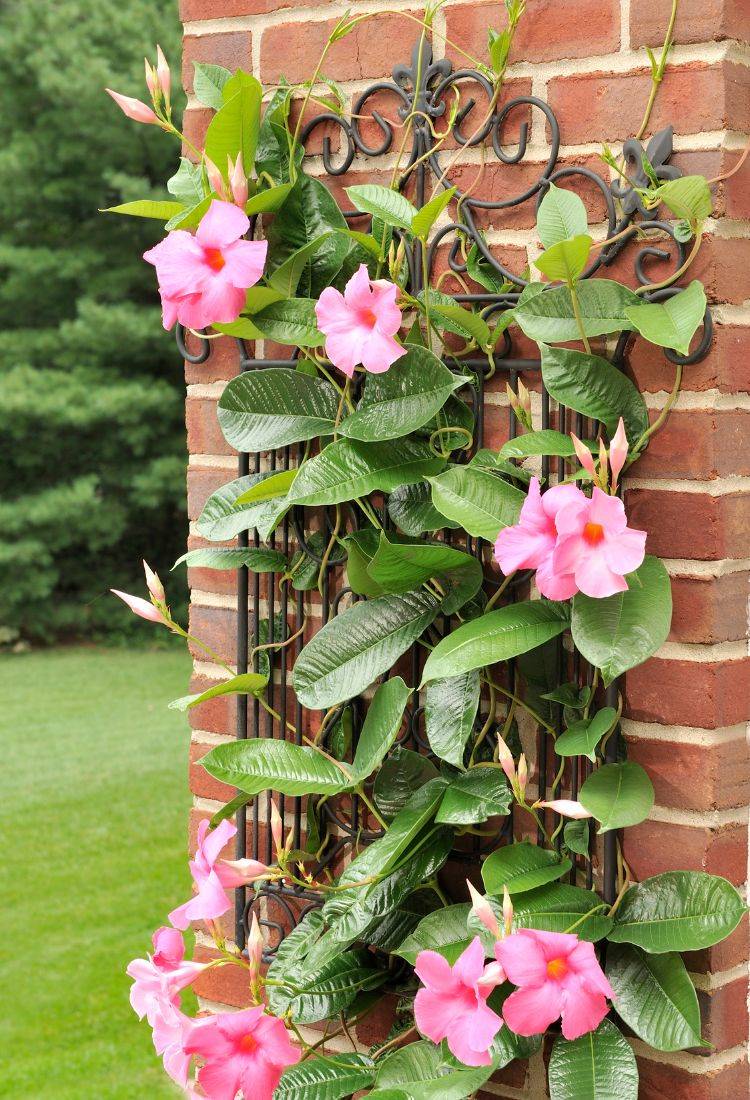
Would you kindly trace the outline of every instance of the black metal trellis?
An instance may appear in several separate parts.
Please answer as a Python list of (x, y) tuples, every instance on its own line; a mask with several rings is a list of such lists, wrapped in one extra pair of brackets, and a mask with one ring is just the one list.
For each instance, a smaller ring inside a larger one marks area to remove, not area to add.
[[(670, 223), (652, 219), (636, 191), (618, 182), (611, 185), (585, 166), (558, 166), (560, 128), (550, 106), (534, 96), (521, 96), (498, 106), (480, 129), (470, 123), (471, 112), (488, 113), (470, 97), (452, 120), (451, 134), (457, 145), (467, 148), (490, 145), (498, 161), (510, 167), (523, 161), (529, 149), (529, 114), (540, 111), (547, 129), (548, 154), (535, 181), (517, 194), (494, 201), (471, 192), (455, 192), (462, 218), (435, 231), (423, 258), (418, 242), (406, 252), (411, 292), (423, 289), (423, 259), (432, 272), (439, 248), (449, 245), (448, 268), (460, 276), (467, 273), (460, 246), (476, 245), (481, 256), (508, 285), (501, 293), (456, 294), (456, 302), (478, 304), (485, 318), (514, 306), (526, 281), (495, 259), (477, 226), (476, 213), (540, 202), (550, 182), (583, 182), (596, 188), (604, 204), (607, 238), (633, 229), (608, 247), (599, 249), (584, 275), (587, 279), (614, 262), (641, 229), (658, 229), (672, 240), (672, 252), (652, 243), (641, 245), (632, 260), (639, 283), (650, 284), (646, 266), (652, 260), (675, 262), (675, 271), (685, 260), (686, 250)], [(326, 111), (309, 122), (302, 133), (303, 144), (319, 126), (339, 128), (343, 148), (334, 156), (329, 135), (323, 136), (322, 159), (326, 173), (337, 177), (347, 172), (357, 157), (380, 158), (399, 148), (393, 123), (368, 102), (375, 96), (394, 96), (411, 145), (397, 181), (417, 206), (424, 205), (430, 180), (449, 188), (446, 154), (437, 150), (432, 128), (449, 119), (450, 104), (458, 87), (466, 82), (492, 100), (492, 86), (484, 74), (468, 69), (453, 70), (450, 60), (433, 60), (430, 46), (423, 39), (415, 48), (410, 65), (395, 66), (392, 80), (380, 80), (356, 97), (350, 121)], [(286, 640), (304, 625), (306, 594), (263, 580), (243, 567), (238, 571), (237, 672), (247, 672), (251, 645)], [(298, 701), (289, 714), (288, 689), (292, 666), (303, 645), (301, 636), (291, 646), (268, 652), (271, 666), (267, 700), (280, 714), (280, 723), (262, 711), (257, 700), (237, 695), (237, 736), (284, 737), (291, 721), (297, 743), (301, 743), (307, 717)], [(259, 919), (278, 943), (316, 902), (316, 895), (301, 888), (269, 885), (248, 897), (246, 889), (237, 890), (235, 932), (237, 945), (244, 948), (250, 911), (265, 899)], [(516, 390), (520, 373), (540, 375), (540, 361), (516, 356), (510, 332), (505, 330), (491, 366), (485, 359), (459, 360), (475, 374), (476, 386), (466, 395), (475, 415), (474, 451), (484, 445), (484, 387), (491, 374), (498, 373)], [(377, 837), (354, 797), (341, 806), (327, 801), (323, 809), (332, 834), (315, 872), (325, 870), (358, 844)], [(262, 817), (261, 800), (255, 799), (251, 808), (252, 853), (246, 852), (247, 809), (237, 811), (237, 854), (273, 862), (268, 816)], [(323, 559), (310, 540), (304, 510), (296, 507), (272, 536), (271, 544), (286, 553), (299, 547), (320, 564)], [(329, 560), (324, 573), (321, 613), (323, 624), (353, 597), (343, 584), (341, 564)], [(541, 426), (585, 436), (588, 426), (581, 416), (562, 407), (552, 410), (549, 395), (541, 388)], [(681, 173), (668, 163), (672, 150), (672, 129), (655, 134), (644, 151), (658, 179), (673, 179)], [(430, 752), (422, 730), (424, 708), (415, 692), (400, 742)], [(616, 894), (617, 836), (605, 834), (602, 882), (604, 897), (611, 902)], [(556, 663), (561, 679), (586, 684), (589, 673), (576, 653), (569, 659), (562, 640), (557, 640)], [(633, 138), (623, 146), (630, 177), (638, 186), (646, 186), (641, 144)], [(707, 310), (700, 346), (687, 357), (666, 350), (669, 361), (689, 365), (705, 357), (712, 339), (711, 317)], [(292, 814), (294, 847), (302, 846), (302, 799), (279, 797), (282, 818)], [(537, 747), (539, 795), (543, 799), (551, 781), (548, 771), (549, 738), (541, 729)], [(243, 340), (237, 340), (242, 371), (289, 365), (289, 360), (258, 359), (250, 356)], [(285, 469), (301, 460), (302, 448), (285, 447), (268, 455), (268, 470)], [(575, 757), (568, 785), (573, 799), (592, 765)], [(197, 354), (187, 351), (183, 331), (178, 330), (178, 345), (189, 363), (203, 363), (210, 353), (210, 342), (205, 340)], [(238, 476), (261, 471), (262, 455), (239, 455)], [(542, 459), (542, 478), (564, 477), (563, 460)], [(622, 332), (611, 359), (621, 368), (631, 333)], [(361, 133), (363, 118), (380, 130), (380, 144), (369, 145)], [(520, 118), (514, 147), (506, 148), (500, 135), (515, 118)], [(645, 301), (660, 301), (681, 291), (672, 287), (645, 293)], [(412, 684), (419, 684), (421, 655), (416, 645), (412, 652)], [(618, 759), (618, 733), (606, 745), (606, 761)], [(562, 706), (554, 704), (554, 722), (559, 733), (563, 730)], [(617, 707), (618, 686), (607, 688), (606, 704)], [(478, 842), (471, 853), (459, 853), (459, 858), (476, 860), (481, 853)], [(466, 536), (467, 548), (481, 557), (484, 551)], [(511, 818), (491, 847), (513, 830)], [(266, 585), (266, 614), (261, 616), (261, 594)], [(515, 418), (508, 409), (510, 437), (514, 436)], [(239, 546), (250, 545), (247, 532), (239, 534)], [(347, 220), (361, 219), (358, 211), (344, 211)], [(592, 863), (585, 868), (589, 886), (592, 881)], [(523, 578), (508, 589), (511, 600)], [(450, 619), (443, 619), (443, 632), (451, 630)], [(324, 511), (323, 522), (331, 529), (330, 515)], [(265, 825), (265, 843), (261, 845), (261, 825)], [(386, 509), (381, 520), (389, 527)], [(284, 636), (273, 636), (279, 626)]]

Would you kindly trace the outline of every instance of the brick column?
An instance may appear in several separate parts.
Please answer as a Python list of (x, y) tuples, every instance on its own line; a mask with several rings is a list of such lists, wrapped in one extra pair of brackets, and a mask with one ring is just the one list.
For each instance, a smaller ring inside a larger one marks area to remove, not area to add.
[[(714, 314), (716, 336), (708, 359), (685, 370), (683, 390), (674, 412), (626, 484), (631, 523), (649, 530), (649, 551), (662, 556), (673, 579), (675, 611), (671, 638), (653, 659), (627, 676), (624, 731), (630, 755), (648, 768), (657, 792), (651, 819), (626, 833), (626, 857), (639, 878), (671, 868), (704, 869), (743, 884), (747, 878), (749, 777), (746, 724), (750, 716), (750, 660), (747, 643), (747, 588), (750, 553), (750, 161), (739, 173), (717, 187), (716, 208), (693, 273), (704, 281)], [(669, 16), (671, 0), (529, 0), (507, 77), (510, 93), (532, 93), (549, 102), (561, 123), (561, 164), (586, 165), (607, 174), (597, 155), (603, 141), (615, 146), (639, 129), (650, 84), (643, 46), (660, 47)], [(750, 14), (749, 0), (681, 0), (673, 50), (648, 131), (674, 124), (676, 165), (714, 178), (732, 167), (747, 140), (750, 123)], [(641, 1070), (641, 1097), (693, 1100), (738, 1099), (748, 1094), (748, 933), (746, 920), (725, 943), (686, 958), (701, 1000), (704, 1036), (714, 1047), (705, 1054), (656, 1054), (634, 1040)], [(185, 29), (184, 81), (191, 93), (193, 60), (247, 68), (265, 83), (309, 76), (334, 19), (343, 14), (346, 4), (292, 0), (180, 0)], [(207, 495), (235, 475), (237, 461), (218, 430), (214, 406), (226, 381), (238, 371), (232, 343), (217, 341), (206, 365), (186, 367), (190, 519), (195, 520)], [(395, 13), (419, 9), (405, 0), (365, 1), (355, 11), (387, 9), (387, 16), (365, 23), (332, 49), (326, 69), (352, 95), (408, 58), (419, 29)], [(232, 574), (191, 569), (192, 627), (231, 661), (233, 657), (235, 588)], [(436, 21), (435, 54), (443, 54), (442, 32), (476, 56), (485, 57), (487, 24), (498, 25), (503, 5), (493, 2), (448, 0)], [(538, 255), (532, 203), (490, 213), (485, 223), (488, 239), (515, 271)], [(672, 369), (658, 349), (638, 340), (629, 366), (655, 419), (672, 384)], [(482, 185), (495, 198), (520, 192), (525, 170), (536, 176), (545, 157), (543, 133), (536, 120), (525, 165), (505, 166), (490, 158)], [(234, 734), (234, 702), (227, 696), (192, 711), (194, 760), (219, 738)], [(542, 1097), (541, 1062), (515, 1067), (482, 1096)], [(195, 767), (191, 774), (195, 822), (232, 794)], [(240, 1003), (241, 991), (222, 970), (211, 974), (201, 990), (208, 1003)], [(186, 133), (200, 136), (210, 114), (189, 99)], [(194, 691), (221, 674), (196, 656)], [(377, 162), (355, 163), (344, 183), (375, 177)], [(499, 392), (489, 395), (488, 428), (504, 401)], [(632, 260), (618, 262), (616, 277), (632, 282)], [(602, 218), (602, 205), (592, 196), (591, 219)], [(306, 170), (323, 172), (319, 158), (312, 156)]]

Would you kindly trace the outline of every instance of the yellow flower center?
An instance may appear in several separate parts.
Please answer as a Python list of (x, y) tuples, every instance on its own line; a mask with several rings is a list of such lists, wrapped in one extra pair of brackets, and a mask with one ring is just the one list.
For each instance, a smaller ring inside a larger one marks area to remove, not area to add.
[(375, 327), (377, 320), (375, 313), (369, 309), (363, 309), (361, 313), (362, 320), (368, 325)]
[(220, 249), (216, 248), (205, 248), (205, 258), (208, 265), (215, 271), (220, 271), (225, 265), (225, 260)]
[(547, 962), (547, 972), (550, 979), (557, 980), (563, 979), (568, 970), (568, 966), (566, 960), (563, 958), (557, 958)]
[(258, 1046), (258, 1042), (252, 1033), (249, 1033), (241, 1038), (239, 1045), (242, 1050), (247, 1053), (253, 1052)]
[(604, 530), (602, 525), (597, 523), (589, 522), (585, 524), (583, 535), (584, 539), (591, 545), (595, 545), (602, 541), (604, 534)]

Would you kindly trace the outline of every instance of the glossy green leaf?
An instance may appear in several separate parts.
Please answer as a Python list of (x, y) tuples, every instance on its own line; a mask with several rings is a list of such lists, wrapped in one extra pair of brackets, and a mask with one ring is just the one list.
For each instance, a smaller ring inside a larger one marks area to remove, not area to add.
[(540, 345), (543, 381), (550, 395), (560, 403), (586, 416), (603, 422), (610, 436), (616, 431), (619, 418), (623, 418), (628, 440), (632, 444), (649, 425), (648, 413), (643, 397), (627, 376), (603, 358), (568, 349)]
[(620, 1017), (642, 1040), (657, 1050), (674, 1051), (699, 1046), (701, 1023), (699, 1006), (695, 989), (680, 955), (675, 953), (649, 954), (631, 945), (613, 943), (607, 951), (606, 973), (614, 992), (613, 1003)]
[(637, 1063), (631, 1047), (613, 1023), (606, 1018), (594, 1032), (588, 1033), (573, 1041), (566, 1040), (561, 1036), (555, 1040), (549, 1064), (548, 1079), (551, 1100), (638, 1100), (639, 1082)]
[(246, 173), (250, 174), (253, 168), (260, 124), (260, 107), (262, 99), (262, 89), (258, 81), (248, 73), (237, 73), (232, 79), (241, 78), (236, 85), (236, 93), (226, 100), (210, 121), (205, 135), (205, 152), (226, 178), (228, 157), (234, 161), (238, 154), (242, 153), (242, 162)]
[(196, 99), (202, 104), (218, 111), (224, 104), (223, 90), (227, 82), (231, 77), (231, 72), (223, 66), (201, 62), (194, 61), (193, 91)]
[(573, 191), (562, 188), (551, 182), (540, 204), (537, 216), (537, 233), (545, 248), (549, 248), (558, 243), (586, 233), (588, 228), (586, 209), (580, 196)]
[(287, 494), (295, 480), (297, 472), (295, 468), (269, 472), (268, 476), (245, 490), (236, 502), (241, 505), (267, 502)]
[(301, 276), (297, 291), (298, 296), (317, 299), (324, 288), (332, 283), (341, 271), (343, 263), (353, 244), (342, 233), (347, 227), (346, 221), (333, 197), (322, 181), (300, 173), (294, 186), (268, 229), (269, 253), (266, 272), (269, 279), (294, 254), (314, 241), (320, 242), (320, 247), (316, 248)]
[(317, 1054), (285, 1070), (274, 1092), (274, 1100), (342, 1100), (370, 1086), (375, 1078), (374, 1064), (369, 1057), (355, 1053), (337, 1053), (329, 1057)]
[(263, 336), (278, 343), (302, 347), (314, 347), (322, 345), (325, 338), (318, 330), (314, 301), (304, 298), (293, 298), (274, 303), (252, 316), (252, 323)]
[(472, 1095), (494, 1072), (494, 1065), (472, 1068), (464, 1066), (431, 1042), (423, 1040), (401, 1048), (387, 1055), (378, 1065), (376, 1081), (378, 1088), (396, 1088), (403, 1091), (411, 1100), (463, 1100)]
[(711, 215), (713, 207), (713, 200), (706, 178), (699, 175), (691, 175), (664, 182), (656, 189), (655, 193), (677, 218), (682, 218), (692, 223), (701, 222)]
[(505, 606), (464, 624), (441, 641), (430, 654), (424, 668), (423, 683), (455, 675), (511, 658), (535, 648), (564, 631), (568, 625), (568, 610), (566, 605), (542, 599)]
[(204, 183), (204, 172), (200, 165), (195, 164), (186, 157), (180, 157), (178, 170), (167, 182), (167, 190), (183, 207), (191, 208), (202, 202), (206, 195), (206, 189)]
[(452, 614), (477, 593), (482, 586), (483, 574), (481, 563), (473, 556), (442, 543), (419, 543), (392, 541), (381, 534), (379, 546), (368, 567), (369, 576), (386, 592), (402, 592), (414, 589), (432, 578), (439, 578), (440, 587), (445, 594), (442, 607), (445, 614)]
[(384, 818), (391, 820), (408, 802), (414, 793), (439, 774), (434, 764), (426, 757), (421, 754), (397, 745), (378, 771), (373, 784), (373, 797), (376, 807)]
[[(602, 903), (601, 898), (592, 891), (564, 883), (555, 881), (515, 895), (514, 900), (513, 932), (523, 927), (544, 931), (565, 933), (572, 929), (583, 941), (596, 942), (607, 936), (614, 922), (606, 914), (608, 907)], [(470, 935), (480, 934), (490, 948), (491, 943), (477, 918), (472, 914), (468, 921)], [(489, 895), (490, 903), (502, 925), (502, 894)]]
[(586, 780), (580, 790), (579, 799), (584, 807), (600, 824), (600, 833), (637, 824), (646, 819), (654, 803), (654, 789), (647, 772), (636, 762), (606, 764), (596, 769)]
[(567, 457), (575, 456), (575, 450), (570, 436), (551, 429), (544, 429), (537, 431), (529, 432), (508, 441), (500, 449), (499, 456), (506, 458), (523, 458), (535, 455), (545, 455)]
[[(556, 343), (579, 340), (580, 333), (569, 289), (564, 286), (545, 291), (518, 303), (514, 311), (515, 320), (529, 338), (539, 342)], [(617, 282), (597, 278), (579, 283), (577, 293), (583, 330), (588, 337), (632, 329), (633, 325), (626, 316), (625, 311), (628, 307), (640, 304), (640, 300), (634, 293)]]
[(437, 531), (444, 528), (455, 529), (461, 525), (457, 522), (449, 520), (436, 510), (432, 503), (431, 488), (425, 481), (414, 484), (400, 486), (393, 490), (388, 500), (388, 512), (392, 522), (407, 535), (417, 536), (425, 532)]
[(706, 296), (702, 283), (698, 280), (693, 280), (688, 287), (661, 303), (647, 303), (627, 308), (626, 314), (636, 330), (651, 343), (675, 350), (683, 355), (689, 354), (692, 338), (704, 319), (706, 308)]
[(612, 726), (618, 716), (615, 708), (605, 707), (597, 712), (593, 717), (572, 723), (555, 741), (554, 747), (557, 754), (564, 757), (568, 756), (585, 755), (593, 759), (595, 750), (600, 741)]
[(551, 246), (534, 261), (534, 265), (551, 281), (575, 282), (585, 270), (588, 261), (592, 243), (592, 238), (586, 234), (581, 234), (567, 240), (560, 241)]
[(563, 842), (570, 852), (580, 855), (589, 861), (590, 857), (590, 828), (588, 820), (570, 820), (566, 822), (563, 831)]
[(426, 240), (434, 224), (449, 204), (456, 192), (456, 187), (448, 187), (435, 195), (422, 207), (418, 211), (412, 220), (411, 229), (412, 233), (423, 240)]
[(373, 528), (366, 527), (345, 536), (342, 541), (347, 551), (347, 563), (346, 568), (348, 585), (355, 594), (374, 598), (384, 594), (383, 588), (369, 575), (369, 565), (377, 550), (379, 543), (380, 533)]
[(353, 785), (345, 769), (312, 748), (269, 738), (254, 738), (245, 740), (239, 740), (216, 746), (200, 762), (201, 766), (213, 777), (253, 796), (268, 789), (287, 795), (322, 794), (337, 794)]
[(169, 703), (169, 708), (184, 711), (188, 710), (209, 699), (228, 694), (241, 694), (258, 695), (262, 694), (268, 684), (268, 676), (255, 673), (244, 673), (231, 678), (199, 693), (179, 698)]
[(287, 981), (293, 989), (268, 985), (269, 1010), (275, 1015), (280, 1016), (289, 1011), (296, 1024), (309, 1024), (335, 1017), (347, 1009), (360, 991), (376, 988), (383, 983), (387, 975), (384, 971), (374, 968), (372, 964), (373, 956), (366, 950), (354, 951), (343, 951), (332, 959), (324, 966), (312, 973), (306, 970), (300, 975), (291, 967), (285, 966), (283, 959), (280, 966), (272, 965), (269, 969), (269, 979)]
[(409, 230), (418, 211), (409, 200), (399, 192), (378, 184), (365, 184), (346, 188), (346, 194), (354, 206), (360, 211), (374, 215), (387, 225)]
[(475, 242), (469, 251), (466, 262), (467, 266), (467, 273), (472, 280), (494, 294), (499, 294), (508, 289), (510, 285), (505, 281), (503, 277), (484, 257)]
[(473, 670), (460, 675), (434, 680), (427, 684), (424, 695), (425, 732), (432, 751), (436, 756), (459, 768), (463, 768), (465, 747), (473, 731), (480, 700), (480, 683), (478, 671)]
[(632, 943), (648, 952), (657, 954), (701, 950), (709, 947), (727, 937), (737, 925), (746, 911), (746, 907), (734, 886), (725, 879), (702, 872), (670, 871), (645, 880), (633, 886), (627, 891), (619, 908), (610, 938), (614, 942)]
[(468, 341), (475, 341), (480, 348), (486, 348), (491, 343), (491, 336), (489, 328), (485, 320), (478, 313), (454, 303), (446, 304), (432, 300), (435, 296), (433, 291), (430, 297), (430, 316), (434, 324), (446, 331), (459, 336)]
[(181, 214), (185, 207), (179, 202), (151, 200), (137, 200), (101, 210), (100, 212), (106, 212), (158, 220), (166, 222), (176, 215)]
[(488, 894), (502, 894), (505, 885), (511, 895), (523, 893), (559, 879), (570, 870), (572, 865), (570, 860), (562, 858), (556, 853), (526, 842), (518, 842), (500, 848), (490, 854), (482, 866), (482, 878)]
[(571, 626), (573, 641), (586, 660), (601, 670), (604, 683), (608, 685), (624, 672), (640, 664), (657, 651), (666, 639), (670, 629), (672, 609), (671, 585), (668, 573), (660, 560), (647, 555), (639, 569), (627, 576), (628, 591), (596, 600), (580, 593), (573, 598)]
[(464, 383), (465, 379), (455, 376), (430, 350), (414, 345), (406, 345), (404, 355), (385, 373), (368, 375), (362, 399), (356, 411), (341, 421), (338, 432), (345, 437), (370, 442), (400, 438), (428, 423), (445, 403), (452, 392)]
[(243, 372), (228, 383), (218, 402), (218, 421), (226, 441), (239, 452), (253, 452), (270, 450), (330, 433), (334, 428), (338, 406), (338, 398), (332, 386), (323, 380), (309, 377), (292, 369), (272, 368)]
[(421, 950), (434, 950), (444, 956), (452, 965), (469, 944), (474, 935), (468, 931), (467, 920), (471, 910), (469, 904), (454, 904), (427, 914), (413, 931), (398, 948), (395, 953), (413, 965)]
[(202, 548), (189, 551), (180, 557), (174, 564), (173, 569), (182, 564), (195, 568), (205, 568), (221, 570), (234, 570), (243, 567), (257, 573), (279, 572), (285, 569), (287, 562), (285, 556), (279, 551), (263, 547)]
[(365, 443), (353, 440), (342, 439), (328, 445), (321, 453), (308, 460), (301, 469), (289, 494), (289, 503), (310, 506), (338, 503), (367, 495), (376, 490), (388, 492), (399, 486), (420, 480), (427, 475), (436, 474), (444, 465), (443, 460), (436, 456), (426, 443), (409, 439), (404, 439), (378, 443)]
[(164, 230), (169, 232), (177, 228), (187, 229), (196, 228), (200, 223), (203, 217), (216, 197), (213, 192), (192, 206), (184, 208), (182, 211), (172, 216), (169, 221), (165, 223)]
[(358, 782), (366, 779), (382, 761), (393, 744), (401, 726), (404, 712), (411, 690), (400, 677), (396, 676), (386, 681), (378, 687), (369, 705), (359, 738), (351, 770)]
[(270, 285), (288, 298), (295, 295), (302, 276), (312, 257), (325, 246), (332, 230), (328, 230), (312, 240), (293, 253), (269, 275), (268, 280)]
[(453, 466), (438, 476), (430, 478), (432, 489), (432, 502), (436, 510), (450, 520), (457, 522), (471, 535), (494, 542), (500, 530), (517, 522), (526, 496), (523, 492), (482, 469), (468, 466)]
[(421, 634), (433, 620), (440, 606), (438, 599), (426, 590), (401, 595), (395, 594), (356, 604), (339, 614), (322, 627), (301, 652), (294, 667), (293, 684), (300, 702), (311, 709), (325, 709), (359, 694), (392, 666), (395, 661)]
[(217, 490), (209, 497), (196, 524), (197, 533), (211, 541), (225, 541), (233, 538), (242, 531), (257, 529), (263, 538), (267, 537), (286, 509), (283, 496), (247, 504), (239, 504), (239, 497), (274, 475), (267, 472), (238, 478)]
[(451, 781), (444, 795), (435, 819), (438, 823), (460, 825), (480, 824), (490, 817), (507, 815), (512, 799), (512, 795), (504, 774), (501, 769), (489, 767), (475, 767)]
[(269, 213), (278, 211), (286, 200), (292, 189), (292, 184), (286, 183), (265, 188), (250, 197), (243, 208), (248, 216), (260, 213)]

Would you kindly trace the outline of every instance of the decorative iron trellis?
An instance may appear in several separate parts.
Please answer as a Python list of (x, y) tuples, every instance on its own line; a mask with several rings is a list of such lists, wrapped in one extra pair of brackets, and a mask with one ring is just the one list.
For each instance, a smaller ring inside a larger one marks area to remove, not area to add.
[[(519, 96), (497, 106), (481, 127), (469, 126), (478, 91), (491, 101), (493, 89), (485, 74), (466, 68), (455, 70), (448, 59), (433, 60), (430, 45), (423, 41), (415, 47), (410, 65), (396, 65), (391, 79), (376, 82), (357, 97), (349, 120), (331, 112), (320, 113), (303, 128), (302, 143), (323, 126), (322, 162), (328, 176), (345, 175), (358, 155), (369, 160), (384, 157), (398, 148), (396, 127), (370, 101), (375, 97), (393, 96), (410, 146), (407, 162), (395, 181), (419, 208), (425, 203), (431, 178), (446, 188), (453, 186), (443, 165), (444, 153), (436, 148), (435, 127), (449, 119), (450, 104), (462, 85), (471, 85), (471, 94), (450, 123), (451, 137), (462, 148), (491, 147), (497, 161), (509, 167), (522, 163), (529, 150), (531, 112), (540, 111), (546, 126), (548, 153), (534, 182), (516, 194), (496, 200), (482, 197), (472, 188), (454, 193), (461, 218), (436, 230), (423, 257), (419, 242), (407, 248), (410, 292), (416, 294), (424, 288), (423, 272), (434, 270), (439, 248), (447, 248), (449, 269), (460, 276), (468, 272), (464, 254), (472, 245), (504, 282), (503, 291), (455, 294), (454, 301), (478, 304), (485, 318), (513, 307), (526, 281), (494, 257), (477, 225), (478, 214), (540, 202), (551, 182), (582, 182), (597, 189), (604, 205), (607, 237), (622, 236), (597, 254), (582, 277), (589, 278), (615, 261), (640, 230), (658, 230), (672, 240), (669, 250), (655, 243), (641, 244), (632, 261), (640, 285), (651, 283), (645, 267), (652, 261), (674, 262), (676, 271), (684, 262), (687, 250), (670, 223), (652, 219), (635, 188), (617, 182), (611, 185), (586, 166), (558, 166), (560, 127), (550, 107), (535, 96)], [(250, 646), (286, 641), (305, 624), (305, 594), (268, 580), (242, 567), (238, 572), (237, 627), (237, 672), (248, 672)], [(237, 737), (284, 737), (291, 722), (296, 742), (301, 744), (307, 716), (298, 701), (289, 714), (289, 677), (303, 644), (301, 636), (292, 645), (267, 652), (271, 668), (267, 700), (281, 715), (278, 722), (245, 696), (237, 696)], [(239, 947), (245, 946), (250, 912), (259, 905), (258, 917), (275, 941), (268, 953), (317, 901), (317, 895), (302, 888), (269, 883), (249, 897), (245, 887), (236, 892), (235, 935)], [(471, 406), (475, 421), (473, 453), (484, 446), (485, 386), (497, 372), (516, 390), (520, 373), (540, 376), (540, 361), (514, 355), (513, 339), (507, 328), (492, 359), (460, 359), (461, 366), (474, 372), (476, 384), (459, 392)], [(378, 837), (356, 796), (324, 803), (323, 812), (330, 836), (314, 870), (316, 875), (339, 861), (357, 845)], [(674, 179), (682, 173), (668, 162), (672, 152), (672, 127), (654, 135), (645, 149), (633, 138), (622, 148), (629, 177), (637, 186), (647, 186), (643, 153), (659, 179)], [(237, 811), (237, 856), (273, 861), (268, 815), (255, 798), (249, 822), (245, 806)], [(296, 506), (273, 534), (270, 544), (286, 553), (299, 547), (322, 566), (324, 558), (310, 539), (309, 513)], [(341, 563), (333, 555), (324, 568), (321, 615), (324, 624), (355, 596), (343, 583)], [(540, 426), (585, 436), (591, 427), (580, 415), (558, 405), (555, 413), (542, 386)], [(399, 743), (430, 753), (423, 729), (424, 709), (415, 691)], [(604, 836), (602, 884), (605, 900), (613, 902), (616, 892), (617, 834), (611, 831)], [(554, 660), (561, 679), (572, 678), (583, 686), (591, 675), (578, 655), (568, 656), (563, 639), (556, 639)], [(293, 816), (293, 846), (300, 848), (303, 836), (303, 799), (279, 797), (282, 817)], [(544, 798), (549, 785), (549, 736), (540, 728), (537, 747), (539, 798)], [(711, 316), (707, 310), (700, 345), (688, 357), (664, 351), (671, 363), (689, 365), (705, 357), (712, 339)], [(244, 340), (237, 340), (241, 371), (288, 366), (289, 360), (251, 357)], [(301, 461), (302, 448), (286, 447), (268, 454), (267, 470), (287, 469)], [(475, 861), (513, 832), (512, 814), (497, 837), (483, 847), (477, 839), (471, 851), (454, 853), (458, 859)], [(187, 362), (205, 363), (212, 348), (207, 339), (195, 354), (186, 349), (184, 330), (177, 329), (178, 345)], [(593, 765), (576, 757), (568, 783), (572, 799)], [(239, 454), (238, 476), (262, 471), (262, 454)], [(542, 478), (564, 478), (563, 459), (556, 462), (542, 458)], [(622, 369), (630, 332), (622, 332), (611, 357)], [(416, 644), (411, 653), (412, 683), (419, 684), (422, 655)], [(674, 287), (644, 293), (645, 301), (661, 301), (681, 291)], [(606, 761), (618, 759), (619, 728), (606, 744)], [(517, 119), (519, 128), (513, 146), (505, 147), (501, 135)], [(369, 144), (363, 133), (363, 121), (381, 134), (379, 144)], [(482, 558), (489, 550), (465, 535), (467, 549)], [(617, 707), (618, 683), (607, 688), (606, 705)], [(553, 704), (556, 732), (563, 732), (563, 707)], [(329, 128), (337, 127), (343, 145), (334, 155)], [(509, 601), (528, 578), (521, 575), (508, 588)], [(355, 699), (353, 731), (354, 744), (362, 709)], [(378, 514), (385, 528), (394, 527), (384, 506)], [(334, 530), (330, 513), (323, 509), (323, 529)], [(267, 614), (261, 617), (261, 596), (266, 583)], [(252, 824), (252, 850), (247, 852), (246, 825)], [(476, 723), (479, 729), (488, 715), (482, 703)], [(250, 545), (247, 531), (237, 537), (240, 548)], [(515, 435), (515, 417), (509, 408), (509, 436)], [(364, 216), (352, 209), (343, 215), (352, 222)], [(592, 861), (584, 867), (588, 885), (592, 886)], [(442, 633), (451, 631), (450, 617), (442, 617)], [(516, 671), (511, 665), (509, 675), (515, 683)]]

